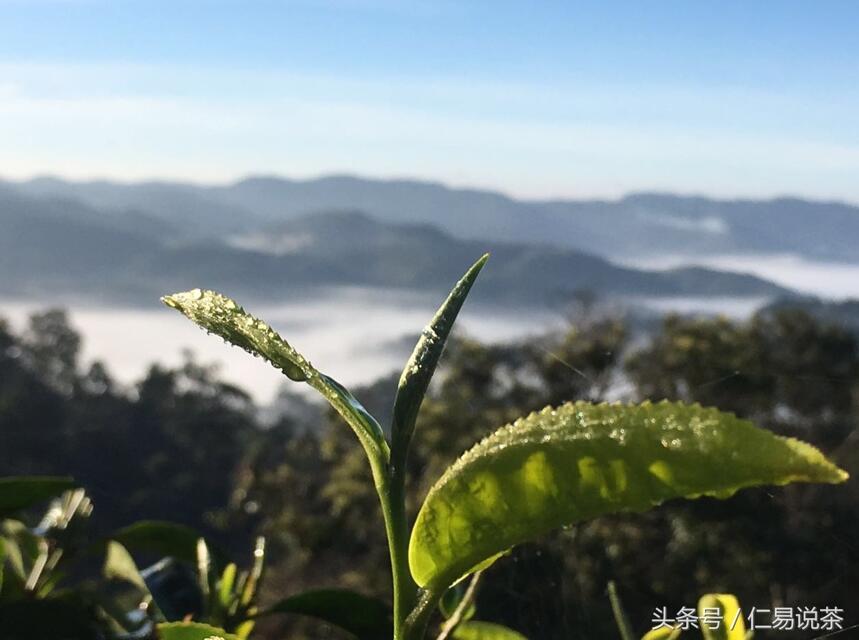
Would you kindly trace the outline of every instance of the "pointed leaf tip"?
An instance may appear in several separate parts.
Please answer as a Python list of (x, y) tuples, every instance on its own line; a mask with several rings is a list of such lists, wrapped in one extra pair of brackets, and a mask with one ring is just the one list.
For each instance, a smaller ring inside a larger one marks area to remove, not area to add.
[(424, 329), (401, 375), (393, 411), (393, 438), (392, 453), (395, 466), (402, 466), (414, 428), (418, 412), (456, 319), (476, 279), (489, 257), (487, 252), (471, 266), (455, 285), (430, 322)]
[(718, 620), (719, 624), (712, 627), (708, 624), (701, 624), (701, 630), (704, 640), (745, 640), (747, 632), (745, 626), (743, 613), (737, 598), (731, 594), (706, 594), (700, 598), (698, 605), (698, 615), (702, 619)]
[(290, 378), (296, 381), (305, 381), (310, 375), (309, 364), (303, 356), (266, 323), (249, 314), (233, 300), (217, 292), (209, 290), (193, 289), (185, 292), (176, 293), (162, 297), (163, 304), (180, 312), (200, 327), (249, 352), (264, 358)]

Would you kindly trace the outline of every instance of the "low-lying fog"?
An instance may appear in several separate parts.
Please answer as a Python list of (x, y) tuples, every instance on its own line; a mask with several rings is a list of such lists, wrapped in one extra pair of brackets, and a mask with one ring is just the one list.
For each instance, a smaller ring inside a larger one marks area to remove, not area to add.
[[(319, 368), (347, 385), (368, 382), (402, 367), (413, 346), (413, 340), (432, 316), (438, 301), (419, 296), (361, 289), (344, 289), (320, 299), (274, 306), (247, 305), (248, 310), (268, 322)], [(140, 309), (83, 306), (65, 303), (74, 327), (84, 335), (83, 356), (85, 363), (97, 359), (107, 363), (110, 373), (125, 384), (141, 379), (150, 363), (179, 364), (183, 359), (183, 350), (190, 349), (199, 361), (221, 363), (223, 377), (249, 391), (261, 402), (270, 401), (285, 378), (263, 361), (206, 334), (176, 312), (162, 306)], [(531, 312), (515, 311), (505, 312), (489, 308), (465, 307), (457, 325), (467, 334), (486, 341), (498, 341), (535, 334), (563, 324), (563, 315), (552, 311)], [(44, 309), (47, 305), (30, 301), (0, 301), (0, 315), (9, 319), (15, 329), (21, 330), (31, 312)]]
[(726, 255), (694, 257), (679, 255), (669, 255), (614, 261), (632, 267), (652, 269), (667, 269), (682, 266), (696, 265), (721, 270), (728, 270), (752, 274), (793, 289), (801, 293), (837, 300), (851, 298), (859, 298), (859, 264), (818, 261), (791, 254), (760, 255)]
[[(371, 381), (384, 374), (399, 370), (411, 349), (412, 341), (434, 312), (439, 297), (345, 287), (315, 299), (269, 307), (248, 305), (250, 311), (268, 321), (321, 369), (348, 385)], [(73, 303), (66, 305), (75, 328), (84, 335), (83, 361), (102, 360), (116, 378), (126, 385), (140, 379), (153, 361), (175, 366), (182, 361), (184, 349), (190, 349), (201, 363), (220, 362), (224, 378), (250, 391), (262, 403), (269, 402), (285, 379), (265, 363), (206, 334), (172, 310), (154, 304), (148, 309), (96, 307)], [(832, 299), (859, 297), (859, 265), (813, 262), (790, 256), (750, 257), (723, 256), (694, 261), (699, 264), (754, 273), (793, 288)], [(466, 305), (458, 324), (460, 331), (484, 341), (501, 341), (538, 334), (565, 325), (564, 313), (554, 309), (495, 308)], [(764, 299), (671, 298), (639, 300), (635, 303), (657, 312), (718, 313), (744, 318), (768, 301)], [(0, 301), (0, 315), (9, 319), (17, 330), (24, 326), (29, 313), (51, 306), (47, 301)], [(669, 257), (634, 263), (638, 266), (661, 268), (690, 264), (689, 258)]]

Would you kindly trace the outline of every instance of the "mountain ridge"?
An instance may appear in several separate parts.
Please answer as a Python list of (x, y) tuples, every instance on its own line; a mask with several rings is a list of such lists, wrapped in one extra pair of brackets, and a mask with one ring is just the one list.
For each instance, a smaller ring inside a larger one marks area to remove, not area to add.
[[(464, 239), (425, 222), (392, 223), (356, 209), (314, 212), (245, 232), (221, 237), (196, 236), (178, 240), (171, 232), (161, 239), (117, 225), (116, 212), (100, 211), (79, 203), (65, 211), (63, 201), (52, 196), (30, 197), (0, 187), (0, 221), (14, 232), (0, 235), (0, 267), (6, 277), (0, 281), (0, 290), (9, 295), (93, 295), (106, 302), (152, 300), (166, 291), (206, 286), (253, 299), (274, 301), (328, 287), (357, 286), (440, 292), (447, 290), (468, 264), (488, 249), (495, 254), (494, 268), (487, 273), (478, 296), (488, 302), (542, 304), (551, 299), (569, 298), (585, 288), (605, 296), (772, 296), (789, 294), (789, 290), (753, 276), (704, 269), (642, 270), (616, 265), (598, 256), (572, 249), (536, 243)], [(256, 235), (257, 243), (240, 240)]]
[(748, 198), (716, 199), (698, 195), (679, 195), (655, 191), (628, 194), (618, 199), (572, 199), (522, 200), (488, 190), (447, 186), (442, 183), (409, 179), (377, 180), (342, 174), (300, 180), (260, 174), (217, 186), (165, 181), (121, 183), (106, 181), (70, 182), (52, 177), (4, 184), (28, 195), (66, 195), (102, 211), (133, 210), (158, 217), (177, 226), (177, 234), (184, 238), (213, 237), (256, 229), (318, 211), (353, 208), (362, 210), (386, 222), (427, 222), (460, 238), (543, 243), (594, 253), (610, 259), (647, 258), (667, 252), (686, 256), (734, 254), (796, 254), (810, 259), (859, 262), (851, 237), (859, 237), (859, 206), (837, 201), (818, 201), (789, 196), (758, 200)]

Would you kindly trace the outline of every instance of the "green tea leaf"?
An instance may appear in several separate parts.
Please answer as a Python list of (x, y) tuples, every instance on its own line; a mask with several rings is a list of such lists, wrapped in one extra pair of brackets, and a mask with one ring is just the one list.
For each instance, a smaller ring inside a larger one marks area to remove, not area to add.
[(123, 545), (115, 541), (109, 541), (103, 571), (104, 576), (109, 579), (115, 579), (124, 581), (134, 585), (144, 592), (148, 592), (148, 589), (143, 579), (135, 562)]
[(305, 381), (309, 377), (307, 370), (309, 363), (268, 325), (247, 313), (234, 301), (219, 293), (207, 290), (194, 289), (186, 292), (177, 293), (163, 297), (162, 301), (167, 305), (179, 311), (208, 332), (218, 335), (231, 344), (238, 346), (252, 354), (263, 357), (294, 381)]
[(317, 370), (269, 325), (249, 314), (233, 300), (214, 291), (195, 289), (190, 291), (166, 296), (161, 299), (165, 304), (179, 311), (206, 331), (218, 335), (226, 341), (268, 361), (292, 380), (306, 382), (324, 396), (355, 432), (373, 462), (388, 461), (389, 449), (380, 425), (342, 385)]
[(6, 544), (3, 538), (0, 538), (0, 594), (2, 594), (3, 588), (3, 583), (4, 571), (6, 556)]
[(253, 630), (255, 625), (255, 620), (246, 620), (236, 626), (235, 634), (240, 640), (244, 640), (248, 638)]
[(452, 637), (456, 640), (528, 640), (525, 636), (513, 630), (503, 626), (492, 623), (476, 621), (469, 621), (458, 626), (453, 632)]
[(489, 257), (487, 253), (474, 264), (456, 284), (429, 324), (423, 331), (401, 375), (393, 409), (392, 446), (393, 465), (400, 468), (404, 464), (410, 440), (413, 433), (418, 412), (447, 340), (459, 312), (473, 284)]
[[(747, 634), (742, 611), (737, 598), (730, 594), (706, 594), (699, 599), (698, 607), (699, 625), (705, 640), (745, 640)], [(713, 623), (707, 623), (710, 619)]]
[(219, 598), (221, 605), (224, 609), (228, 608), (232, 602), (233, 598), (233, 588), (237, 572), (237, 566), (233, 563), (229, 563), (225, 568), (220, 579), (219, 586)]
[(6, 517), (16, 512), (36, 505), (75, 487), (74, 481), (68, 477), (35, 476), (31, 477), (8, 477), (0, 478), (0, 517)]
[(719, 410), (666, 402), (635, 406), (578, 402), (534, 413), (496, 431), (461, 457), (431, 489), (417, 517), (410, 542), (409, 564), (417, 584), (441, 590), (494, 554), (554, 529), (608, 513), (646, 510), (671, 498), (709, 496), (725, 498), (744, 487), (765, 484), (783, 485), (792, 482), (843, 482), (848, 475), (825, 458), (816, 448), (794, 439), (780, 437)]
[(225, 631), (205, 624), (197, 623), (174, 622), (172, 623), (163, 623), (157, 625), (158, 636), (159, 640), (239, 640), (238, 636), (236, 636)]
[(185, 561), (196, 566), (197, 560), (197, 542), (200, 536), (194, 529), (183, 525), (161, 521), (140, 521), (115, 532), (110, 537), (121, 544), (131, 552), (151, 553), (160, 556), (166, 556)]
[(652, 630), (646, 633), (642, 638), (642, 640), (677, 640), (681, 634), (681, 629), (677, 628), (661, 627), (661, 628)]
[(38, 553), (38, 538), (22, 522), (14, 520), (0, 521), (0, 535), (4, 543), (4, 550), (6, 563), (10, 572), (7, 576), (7, 581), (13, 575), (16, 579), (16, 583), (20, 582), (22, 588), (28, 573), (25, 564), (30, 562)]
[(334, 589), (321, 589), (306, 592), (284, 599), (255, 616), (260, 617), (279, 613), (304, 615), (319, 619), (349, 632), (361, 640), (389, 640), (392, 635), (391, 609), (383, 602), (348, 590)]
[(254, 602), (259, 584), (263, 575), (265, 564), (265, 547), (266, 543), (265, 538), (261, 536), (257, 538), (253, 554), (253, 565), (242, 585), (239, 591), (241, 595), (240, 600), (240, 604), (244, 607), (248, 607)]
[(308, 379), (308, 383), (323, 395), (332, 406), (351, 427), (372, 460), (378, 460), (380, 456), (387, 462), (391, 454), (382, 429), (377, 421), (349, 391), (334, 379), (317, 371), (315, 376)]
[[(439, 601), (438, 607), (444, 618), (449, 619), (453, 616), (462, 601), (467, 589), (466, 585), (460, 582), (447, 590)], [(476, 613), (476, 607), (473, 602), (467, 606), (462, 616), (462, 620), (468, 620), (474, 617)]]

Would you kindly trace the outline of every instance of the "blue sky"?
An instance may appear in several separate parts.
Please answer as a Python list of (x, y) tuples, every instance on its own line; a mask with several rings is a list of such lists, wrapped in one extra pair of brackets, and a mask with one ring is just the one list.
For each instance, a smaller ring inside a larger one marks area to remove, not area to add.
[(790, 194), (859, 201), (859, 2), (473, 2), (389, 0), (171, 0), (0, 0), (0, 176), (20, 178), (48, 172), (78, 178), (230, 180), (249, 173), (275, 173), (298, 177), (347, 172), (380, 177), (415, 177), (500, 190), (524, 197), (614, 197), (633, 190), (670, 190), (728, 197)]

